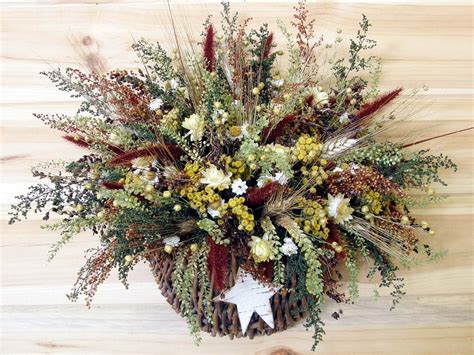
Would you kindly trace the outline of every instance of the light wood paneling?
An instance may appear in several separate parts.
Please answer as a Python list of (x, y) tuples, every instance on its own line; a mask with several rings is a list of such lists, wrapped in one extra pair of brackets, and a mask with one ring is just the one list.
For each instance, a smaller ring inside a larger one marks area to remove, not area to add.
[[(70, 304), (65, 297), (83, 260), (82, 250), (95, 244), (89, 235), (80, 235), (50, 264), (46, 263), (47, 249), (58, 238), (55, 234), (41, 230), (38, 217), (14, 226), (6, 226), (8, 206), (33, 181), (29, 174), (30, 165), (52, 158), (77, 158), (82, 152), (61, 140), (58, 134), (45, 128), (31, 116), (32, 112), (73, 112), (78, 103), (59, 92), (38, 72), (52, 66), (77, 66), (86, 53), (90, 63), (99, 63), (107, 68), (135, 68), (138, 64), (130, 48), (133, 38), (145, 37), (170, 44), (171, 32), (166, 7), (163, 1), (2, 1), (1, 24), (1, 189), (0, 193), (2, 309), (2, 353), (40, 353), (271, 354), (308, 353), (312, 337), (300, 325), (280, 334), (252, 340), (204, 337), (202, 345), (196, 349), (187, 333), (186, 324), (165, 302), (154, 283), (146, 265), (142, 264), (132, 273), (130, 289), (125, 291), (113, 276), (99, 291), (93, 309), (87, 310), (83, 304)], [(372, 297), (373, 285), (361, 277), (361, 301), (355, 305), (326, 304), (324, 308), (327, 335), (318, 349), (320, 353), (472, 353), (473, 295), (473, 226), (472, 133), (465, 132), (422, 146), (449, 154), (459, 165), (461, 171), (444, 175), (450, 186), (438, 188), (452, 197), (438, 205), (416, 212), (431, 223), (438, 232), (430, 241), (437, 247), (449, 249), (449, 255), (439, 263), (404, 271), (408, 294), (396, 311), (388, 311), (390, 300), (385, 292), (376, 302)], [(372, 35), (380, 43), (374, 53), (384, 57), (383, 88), (429, 86), (431, 90), (418, 97), (415, 113), (394, 134), (399, 137), (408, 132), (415, 138), (472, 126), (472, 8), (469, 1), (346, 1), (311, 2), (309, 9), (327, 38), (334, 38), (336, 28), (342, 28), (344, 39), (354, 32), (361, 13), (366, 13), (373, 24)], [(219, 6), (216, 2), (173, 1), (173, 13), (188, 33), (197, 34), (207, 13), (217, 13)], [(290, 20), (292, 4), (283, 2), (238, 2), (233, 6), (243, 15), (252, 16), (255, 23), (266, 21), (275, 27), (276, 19)], [(341, 308), (345, 311), (342, 319), (335, 321), (329, 314)]]

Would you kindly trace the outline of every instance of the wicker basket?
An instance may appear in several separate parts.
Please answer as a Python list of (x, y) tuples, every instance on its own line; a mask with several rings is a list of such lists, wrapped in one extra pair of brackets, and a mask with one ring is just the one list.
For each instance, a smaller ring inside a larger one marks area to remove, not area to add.
[[(306, 316), (306, 308), (307, 300), (304, 298), (296, 302), (290, 303), (289, 293), (286, 289), (282, 289), (270, 299), (275, 323), (275, 329), (271, 328), (254, 312), (246, 332), (243, 334), (240, 324), (237, 310), (234, 304), (222, 302), (213, 302), (213, 319), (212, 326), (206, 319), (202, 305), (203, 300), (203, 296), (200, 292), (197, 276), (193, 282), (192, 299), (197, 315), (198, 322), (202, 331), (208, 332), (213, 336), (217, 335), (222, 336), (227, 335), (232, 339), (236, 337), (248, 336), (251, 340), (255, 335), (271, 335), (272, 333), (285, 330)], [(177, 313), (180, 313), (180, 303), (172, 284), (172, 274), (174, 263), (174, 259), (172, 255), (158, 253), (149, 258), (152, 271), (160, 289), (167, 301)], [(236, 258), (232, 256), (226, 283), (226, 287), (233, 287), (237, 273), (238, 265)], [(296, 279), (293, 279), (291, 287), (296, 285)], [(215, 292), (213, 296), (218, 296)]]

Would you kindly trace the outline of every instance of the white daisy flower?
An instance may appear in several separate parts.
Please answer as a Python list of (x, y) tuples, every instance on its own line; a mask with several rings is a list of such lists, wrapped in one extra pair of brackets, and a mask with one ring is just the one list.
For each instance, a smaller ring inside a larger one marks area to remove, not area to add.
[(242, 133), (242, 137), (247, 137), (245, 138), (249, 137), (249, 133), (248, 131), (249, 125), (248, 123), (244, 123), (241, 127)]
[(239, 140), (245, 137), (249, 137), (249, 133), (248, 130), (249, 124), (247, 123), (245, 123), (241, 125), (243, 126), (234, 126), (230, 127), (229, 132), (229, 138), (233, 140)]
[(328, 102), (329, 96), (326, 92), (320, 91), (315, 96), (316, 101), (317, 105), (326, 105)]
[(325, 92), (321, 90), (317, 87), (314, 87), (310, 89), (310, 92), (313, 96), (313, 105), (318, 106), (323, 106), (329, 103), (329, 95)]
[(150, 102), (149, 106), (148, 106), (151, 111), (157, 111), (155, 110), (160, 109), (163, 104), (163, 100), (159, 98), (156, 98)]
[(244, 194), (247, 191), (248, 187), (245, 181), (244, 181), (239, 178), (232, 183), (232, 192), (239, 196)]
[(288, 183), (288, 179), (286, 175), (282, 172), (278, 172), (274, 175), (273, 180), (276, 181), (281, 184), (284, 185)]
[(328, 196), (328, 205), (327, 207), (328, 215), (333, 218), (335, 222), (339, 224), (343, 224), (353, 218), (351, 214), (354, 210), (349, 205), (350, 198), (344, 198), (344, 195), (341, 193), (333, 197), (330, 193)]
[(298, 252), (298, 248), (291, 238), (286, 237), (285, 239), (284, 237), (284, 243), (280, 248), (280, 250), (284, 255), (289, 256), (296, 254)]

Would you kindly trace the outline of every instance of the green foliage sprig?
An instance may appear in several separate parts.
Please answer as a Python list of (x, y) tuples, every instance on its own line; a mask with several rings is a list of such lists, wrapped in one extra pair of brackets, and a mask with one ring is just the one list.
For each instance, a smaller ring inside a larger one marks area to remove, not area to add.
[(350, 40), (350, 44), (348, 64), (347, 65), (344, 58), (337, 59), (332, 66), (332, 70), (336, 79), (338, 88), (343, 89), (348, 87), (347, 82), (349, 76), (351, 72), (364, 70), (370, 67), (371, 62), (374, 58), (373, 56), (365, 57), (361, 57), (361, 52), (367, 50), (371, 49), (376, 46), (376, 41), (368, 38), (367, 35), (370, 25), (371, 26), (366, 15), (363, 15), (360, 23), (359, 24), (360, 28), (357, 32), (356, 38)]
[(317, 303), (322, 303), (323, 287), (324, 289), (322, 275), (323, 272), (321, 263), (318, 258), (323, 255), (323, 252), (315, 247), (309, 237), (303, 233), (294, 220), (286, 216), (281, 216), (276, 222), (285, 228), (288, 233), (300, 249), (303, 255), (307, 266), (306, 279), (306, 290), (312, 295), (316, 297)]
[(213, 221), (207, 218), (203, 218), (205, 219), (202, 219), (197, 222), (197, 226), (201, 229), (207, 232), (212, 238), (215, 243), (221, 245), (230, 243), (229, 239), (226, 239), (222, 231), (217, 224)]
[(405, 187), (419, 188), (432, 183), (439, 183), (446, 186), (446, 182), (440, 177), (439, 172), (442, 169), (452, 169), (453, 171), (457, 171), (457, 165), (449, 158), (441, 153), (440, 155), (429, 155), (429, 150), (422, 150), (415, 153), (410, 158), (403, 161), (394, 168), (391, 172), (391, 177), (393, 181)]
[(199, 255), (198, 253), (193, 253), (190, 258), (188, 258), (189, 250), (180, 250), (176, 256), (174, 269), (172, 275), (173, 287), (175, 288), (177, 296), (180, 302), (180, 309), (182, 314), (188, 322), (188, 326), (196, 344), (199, 344), (201, 340), (201, 336), (199, 334), (200, 328), (195, 315), (195, 306), (192, 302), (192, 298), (191, 291), (193, 287), (194, 278), (197, 270)]

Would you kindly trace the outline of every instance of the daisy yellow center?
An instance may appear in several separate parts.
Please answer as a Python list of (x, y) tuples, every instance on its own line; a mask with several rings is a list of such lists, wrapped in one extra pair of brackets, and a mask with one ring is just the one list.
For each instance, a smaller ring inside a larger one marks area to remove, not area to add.
[(232, 126), (231, 128), (230, 126), (229, 132), (232, 137), (237, 137), (241, 135), (242, 131), (242, 130), (240, 126)]

